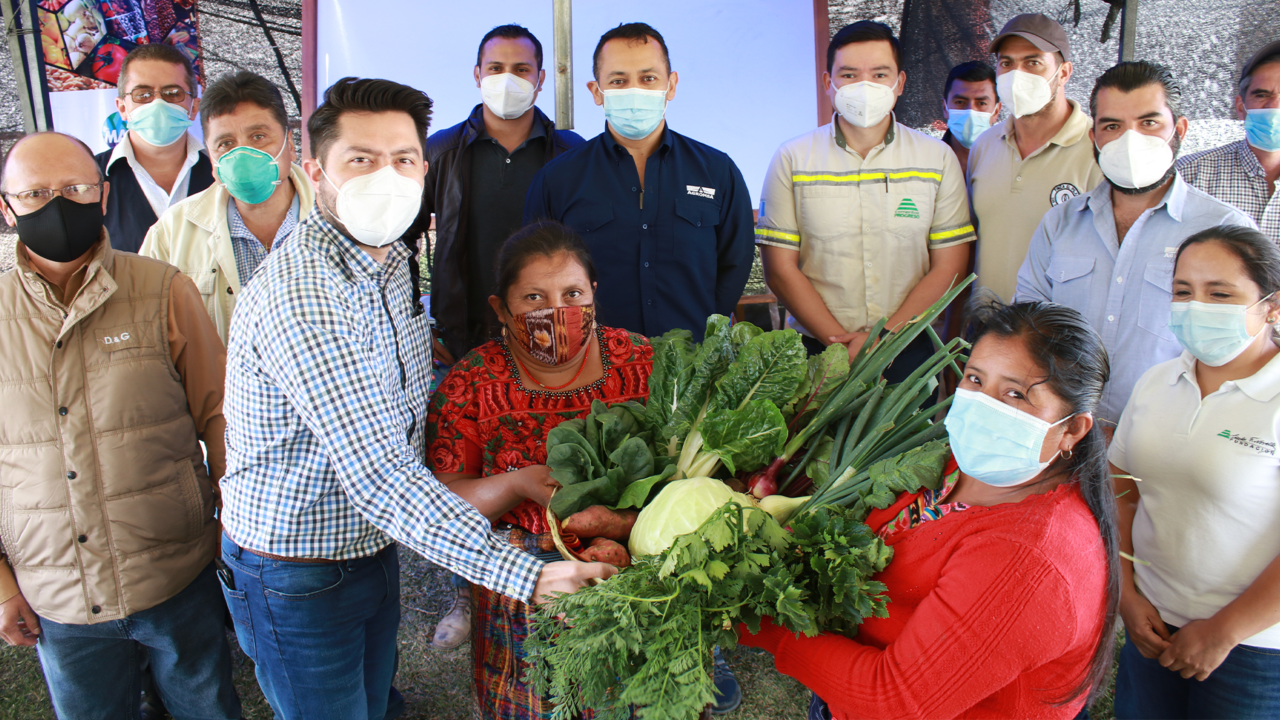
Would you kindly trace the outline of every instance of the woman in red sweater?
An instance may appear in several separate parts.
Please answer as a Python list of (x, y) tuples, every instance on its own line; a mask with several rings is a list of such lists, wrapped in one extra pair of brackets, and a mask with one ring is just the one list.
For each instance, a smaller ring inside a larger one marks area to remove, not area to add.
[(1046, 303), (992, 304), (974, 310), (973, 349), (946, 423), (954, 456), (938, 489), (904, 494), (891, 507), (873, 512), (866, 522), (894, 549), (894, 560), (876, 579), (888, 586), (889, 618), (866, 620), (855, 640), (836, 635), (798, 637), (766, 621), (759, 635), (743, 633), (741, 643), (770, 650), (780, 671), (797, 678), (814, 692), (810, 719), (897, 718), (1070, 718), (1104, 689), (1112, 656), (1118, 596), (1116, 513), (1101, 431), (1093, 419), (1109, 370), (1101, 339), (1074, 309)]

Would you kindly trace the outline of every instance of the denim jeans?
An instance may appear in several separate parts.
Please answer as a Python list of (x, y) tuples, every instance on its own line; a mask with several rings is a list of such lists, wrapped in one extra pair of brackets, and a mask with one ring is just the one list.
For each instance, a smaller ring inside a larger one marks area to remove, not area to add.
[(807, 720), (832, 720), (832, 715), (826, 703), (815, 693), (811, 693), (811, 701), (809, 706)]
[(232, 682), (231, 656), (225, 632), (223, 603), (212, 563), (176, 596), (154, 607), (114, 621), (88, 625), (63, 624), (42, 618), (38, 652), (54, 706), (60, 720), (140, 718), (141, 683), (140, 656), (144, 651), (149, 656), (156, 687), (172, 716), (178, 720), (241, 718), (240, 703)]
[[(1180, 674), (1164, 668), (1157, 660), (1145, 658), (1131, 641), (1127, 640), (1121, 652), (1117, 674), (1114, 707), (1117, 720), (1159, 719), (1164, 720), (1208, 718), (1221, 719), (1272, 719), (1280, 717), (1280, 651), (1241, 645), (1235, 647), (1219, 667), (1205, 680), (1183, 679)], [(1179, 628), (1167, 626), (1171, 634)]]
[(395, 668), (396, 635), (400, 618), (398, 556), (394, 543), (371, 557), (333, 563), (301, 563), (267, 559), (242, 549), (224, 534), (222, 542), (222, 559), (228, 569), (222, 586), (242, 650), (253, 660), (259, 685), (279, 720), (333, 720), (384, 719)]

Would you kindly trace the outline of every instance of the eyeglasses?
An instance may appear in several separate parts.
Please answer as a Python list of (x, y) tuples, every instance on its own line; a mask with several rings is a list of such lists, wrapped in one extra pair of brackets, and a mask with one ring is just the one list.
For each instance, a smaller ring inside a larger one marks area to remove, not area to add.
[(60, 189), (42, 188), (22, 191), (15, 193), (2, 193), (7, 198), (11, 198), (16, 205), (25, 209), (32, 210), (42, 207), (58, 195), (75, 202), (86, 203), (97, 201), (102, 182), (94, 184), (79, 184), (67, 186)]
[[(165, 86), (158, 91), (159, 96), (165, 101), (174, 104), (180, 104), (192, 93), (178, 86)], [(154, 88), (146, 87), (139, 87), (126, 94), (136, 103), (141, 104), (149, 103), (156, 97), (157, 92)]]

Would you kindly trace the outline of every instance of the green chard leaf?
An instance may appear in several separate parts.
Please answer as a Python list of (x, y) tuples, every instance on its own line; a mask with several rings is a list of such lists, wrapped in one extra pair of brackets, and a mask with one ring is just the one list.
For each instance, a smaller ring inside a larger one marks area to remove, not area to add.
[(650, 339), (653, 350), (653, 369), (649, 379), (650, 395), (644, 411), (645, 424), (654, 431), (659, 431), (670, 423), (679, 399), (690, 377), (694, 350), (691, 331), (685, 329), (675, 329), (658, 338)]
[(703, 450), (718, 456), (727, 468), (733, 473), (753, 471), (768, 464), (781, 453), (788, 436), (787, 429), (781, 413), (773, 403), (767, 400), (758, 399), (749, 401), (741, 410), (723, 410), (710, 413), (700, 426), (703, 437)]
[(623, 442), (610, 454), (609, 458), (614, 465), (622, 470), (623, 480), (628, 485), (653, 475), (655, 471), (654, 454), (648, 443), (641, 438), (631, 437)]
[(768, 400), (776, 406), (785, 406), (794, 398), (802, 382), (807, 366), (807, 355), (798, 332), (787, 330), (764, 333), (750, 340), (715, 383), (708, 407), (708, 411), (737, 410), (752, 400)]
[(676, 467), (674, 463), (669, 462), (657, 474), (632, 482), (624, 490), (615, 509), (642, 508), (659, 487), (675, 475)]
[(827, 347), (822, 353), (812, 356), (808, 360), (804, 379), (796, 395), (796, 399), (783, 408), (784, 417), (790, 422), (795, 414), (801, 415), (801, 425), (805, 424), (805, 418), (814, 414), (838, 388), (850, 370), (847, 347), (836, 343)]
[(917, 491), (924, 486), (934, 490), (941, 485), (943, 472), (949, 455), (949, 444), (943, 440), (935, 440), (897, 456), (877, 463), (869, 468), (870, 489), (864, 494), (864, 502), (868, 513), (870, 508), (883, 509), (892, 504), (900, 493)]
[(564, 487), (576, 485), (590, 480), (596, 475), (593, 460), (589, 452), (581, 444), (569, 442), (551, 447), (548, 452), (547, 466), (551, 468), (550, 476)]

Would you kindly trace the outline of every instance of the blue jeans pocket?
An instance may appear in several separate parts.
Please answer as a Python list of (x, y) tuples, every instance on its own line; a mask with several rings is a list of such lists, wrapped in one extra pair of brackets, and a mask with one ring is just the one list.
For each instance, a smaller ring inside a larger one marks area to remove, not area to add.
[(305, 601), (321, 597), (338, 589), (343, 583), (346, 574), (339, 563), (310, 564), (306, 563), (290, 563), (263, 568), (261, 578), (264, 591), (268, 596), (291, 601)]
[(246, 591), (230, 589), (223, 583), (222, 590), (229, 611), (233, 619), (237, 640), (245, 654), (256, 661), (256, 646), (250, 606)]

